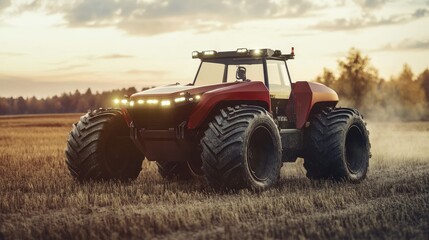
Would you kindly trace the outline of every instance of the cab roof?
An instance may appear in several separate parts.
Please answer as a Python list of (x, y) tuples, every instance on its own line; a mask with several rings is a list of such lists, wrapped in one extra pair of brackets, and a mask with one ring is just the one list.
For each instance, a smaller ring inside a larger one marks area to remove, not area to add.
[(292, 47), (290, 54), (284, 54), (279, 50), (275, 50), (264, 48), (266, 49), (254, 49), (240, 48), (235, 51), (217, 51), (213, 50), (197, 51), (192, 52), (192, 58), (198, 58), (202, 60), (207, 59), (212, 59), (235, 58), (250, 58), (254, 59), (271, 58), (277, 58), (285, 60), (294, 59), (295, 54), (294, 53), (294, 48)]

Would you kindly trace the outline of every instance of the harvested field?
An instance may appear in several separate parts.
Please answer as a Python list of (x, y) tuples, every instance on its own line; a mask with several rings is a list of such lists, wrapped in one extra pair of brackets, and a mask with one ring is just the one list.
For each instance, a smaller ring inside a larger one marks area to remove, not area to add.
[(0, 118), (0, 239), (131, 239), (151, 238), (164, 239), (205, 239), (228, 238), (241, 239), (290, 238), (330, 239), (335, 238), (429, 239), (429, 122), (391, 123), (368, 123), (373, 153), (367, 180), (357, 185), (327, 181), (311, 182), (306, 178), (301, 158), (297, 163), (283, 165), (281, 182), (274, 188), (259, 194), (243, 190), (236, 193), (218, 193), (209, 189), (204, 182), (168, 182), (161, 178), (154, 163), (144, 161), (143, 170), (137, 180), (128, 184), (113, 182), (79, 184), (71, 179), (65, 164), (64, 148), (71, 124), (79, 119), (79, 115), (47, 115)]

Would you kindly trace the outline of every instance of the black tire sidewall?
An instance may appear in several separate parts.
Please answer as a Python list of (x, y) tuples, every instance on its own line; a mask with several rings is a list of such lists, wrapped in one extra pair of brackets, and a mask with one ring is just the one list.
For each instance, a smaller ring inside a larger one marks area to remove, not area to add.
[[(105, 170), (107, 174), (106, 178), (111, 178), (123, 180), (136, 179), (141, 170), (141, 165), (144, 157), (141, 154), (130, 140), (130, 147), (128, 148), (127, 157), (123, 157), (119, 160), (126, 161), (121, 169), (112, 169), (108, 162), (109, 155), (108, 154), (109, 142), (113, 137), (120, 136), (127, 136), (129, 133), (128, 128), (121, 112), (118, 110), (114, 116), (103, 126), (103, 130), (100, 135), (100, 141), (98, 147), (98, 154), (100, 154), (100, 163)], [(103, 115), (103, 112), (99, 113)]]
[[(244, 177), (247, 184), (249, 186), (254, 190), (263, 190), (271, 186), (276, 183), (279, 177), (280, 173), (280, 169), (282, 164), (281, 157), (282, 151), (280, 135), (277, 127), (270, 116), (261, 114), (250, 121), (248, 126), (246, 130), (243, 135), (243, 140), (242, 157)], [(268, 177), (265, 181), (261, 181), (255, 178), (251, 172), (248, 160), (248, 149), (252, 135), (259, 126), (265, 127), (269, 131), (274, 147), (275, 151), (274, 156), (275, 157), (274, 161), (270, 167), (270, 172)]]
[[(342, 156), (342, 167), (343, 174), (347, 179), (348, 181), (353, 182), (358, 182), (362, 180), (366, 175), (368, 170), (369, 164), (369, 148), (370, 150), (368, 132), (366, 128), (365, 124), (361, 117), (357, 115), (353, 115), (353, 116), (348, 123), (345, 128), (343, 135), (342, 144), (343, 144), (342, 149), (343, 149)], [(346, 146), (346, 139), (350, 129), (354, 128), (352, 127), (357, 127), (360, 131), (363, 136), (365, 143), (365, 148), (364, 150), (365, 156), (362, 160), (362, 166), (358, 171), (354, 172), (349, 169), (347, 161)]]

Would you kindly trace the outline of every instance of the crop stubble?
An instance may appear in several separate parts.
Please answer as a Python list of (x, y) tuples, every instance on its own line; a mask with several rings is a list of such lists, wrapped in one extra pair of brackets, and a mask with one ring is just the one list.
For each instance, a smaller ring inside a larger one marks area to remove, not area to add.
[(263, 238), (417, 238), (428, 239), (429, 197), (429, 122), (399, 123), (369, 123), (373, 155), (367, 180), (357, 185), (327, 181), (311, 182), (306, 178), (301, 159), (296, 163), (284, 165), (278, 186), (262, 193), (257, 194), (244, 190), (234, 193), (218, 193), (209, 189), (204, 182), (169, 182), (162, 179), (157, 172), (155, 164), (144, 161), (142, 172), (136, 181), (129, 183), (108, 182), (79, 184), (72, 180), (64, 163), (64, 152), (65, 142), (72, 123), (78, 120), (78, 115), (47, 115), (32, 117), (0, 118), (0, 234), (7, 239), (43, 238), (48, 239), (111, 239), (120, 238), (197, 239), (230, 238), (246, 239)]

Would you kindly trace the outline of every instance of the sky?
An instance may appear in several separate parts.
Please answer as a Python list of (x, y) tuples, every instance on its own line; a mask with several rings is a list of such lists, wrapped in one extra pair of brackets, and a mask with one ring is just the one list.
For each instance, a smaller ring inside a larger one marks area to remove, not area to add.
[(293, 81), (312, 81), (326, 67), (335, 71), (339, 59), (343, 59), (350, 48), (357, 48), (370, 57), (372, 63), (379, 71), (380, 76), (387, 79), (400, 73), (403, 64), (408, 63), (416, 74), (429, 67), (429, 0), (331, 0), (327, 1), (303, 0), (110, 0), (0, 0), (0, 97), (35, 96), (39, 98), (91, 88), (94, 92), (133, 86), (138, 88), (176, 83), (186, 84), (192, 81), (200, 61), (192, 59), (190, 54), (195, 50), (235, 50), (239, 48), (271, 48), (289, 52), (291, 47), (295, 47), (296, 59), (288, 62)]

